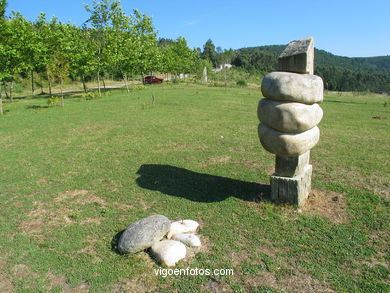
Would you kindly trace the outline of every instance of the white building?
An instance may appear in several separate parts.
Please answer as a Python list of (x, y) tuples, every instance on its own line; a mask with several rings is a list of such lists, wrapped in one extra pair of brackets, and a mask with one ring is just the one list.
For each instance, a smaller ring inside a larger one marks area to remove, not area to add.
[(215, 72), (217, 72), (222, 71), (220, 70), (227, 68), (225, 69), (229, 69), (233, 66), (230, 64), (223, 64), (221, 65), (219, 67), (215, 68), (213, 68), (214, 73)]

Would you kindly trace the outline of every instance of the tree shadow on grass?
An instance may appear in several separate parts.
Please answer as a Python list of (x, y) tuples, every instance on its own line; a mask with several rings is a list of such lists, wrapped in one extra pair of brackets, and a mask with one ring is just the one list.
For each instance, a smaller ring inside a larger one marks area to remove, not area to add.
[(141, 176), (136, 179), (136, 183), (141, 187), (146, 189), (159, 191), (165, 194), (185, 198), (192, 201), (201, 202), (217, 202), (233, 196), (246, 201), (270, 201), (270, 185), (261, 184), (212, 175), (199, 173), (182, 168), (166, 165), (146, 164), (141, 166), (136, 173)]
[(335, 103), (350, 104), (365, 104), (365, 102), (350, 101), (346, 101), (332, 100), (327, 99), (323, 101), (326, 102)]
[(30, 109), (38, 110), (45, 109), (49, 108), (49, 106), (33, 105), (29, 105), (25, 108)]

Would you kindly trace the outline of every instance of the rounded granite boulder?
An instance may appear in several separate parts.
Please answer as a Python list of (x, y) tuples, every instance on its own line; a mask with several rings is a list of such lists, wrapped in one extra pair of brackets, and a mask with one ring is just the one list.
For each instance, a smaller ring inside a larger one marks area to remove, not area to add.
[(261, 90), (264, 97), (274, 100), (289, 101), (307, 104), (319, 103), (323, 101), (323, 82), (321, 77), (315, 75), (284, 72), (273, 72), (266, 75), (263, 79), (261, 86)]
[(169, 219), (162, 215), (153, 215), (142, 219), (130, 225), (122, 234), (118, 242), (118, 249), (120, 253), (135, 253), (141, 251), (150, 247), (163, 238), (168, 232), (170, 228), (171, 223)]
[(323, 114), (321, 107), (317, 104), (308, 105), (300, 103), (277, 101), (265, 98), (265, 99), (260, 100), (257, 111), (259, 120), (267, 126), (276, 130), (283, 132), (303, 132), (316, 126), (321, 121)]
[(300, 155), (313, 148), (317, 144), (319, 140), (320, 132), (318, 127), (314, 127), (311, 129), (303, 132), (297, 133), (287, 133), (278, 131), (268, 127), (265, 124), (261, 123), (258, 128), (260, 141), (263, 147), (268, 151), (274, 154), (278, 155), (291, 156), (295, 156)]

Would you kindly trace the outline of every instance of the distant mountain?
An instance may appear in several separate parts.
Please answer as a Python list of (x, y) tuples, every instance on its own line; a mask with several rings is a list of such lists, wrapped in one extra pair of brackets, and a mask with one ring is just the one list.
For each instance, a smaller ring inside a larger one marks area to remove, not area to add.
[[(334, 55), (324, 50), (315, 49), (315, 73), (323, 78), (326, 89), (341, 91), (362, 91), (385, 92), (390, 93), (390, 56), (368, 57), (356, 57), (352, 58)], [(244, 48), (237, 50), (232, 62), (232, 64), (249, 71), (265, 74), (273, 70), (277, 70), (277, 58), (287, 45), (271, 45), (269, 46), (264, 46)]]

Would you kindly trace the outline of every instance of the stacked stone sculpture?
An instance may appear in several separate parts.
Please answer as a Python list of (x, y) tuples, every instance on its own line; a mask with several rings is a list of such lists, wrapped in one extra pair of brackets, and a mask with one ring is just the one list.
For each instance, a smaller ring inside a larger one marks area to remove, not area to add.
[(260, 100), (258, 107), (258, 116), (260, 121), (259, 130), (259, 136), (262, 146), (268, 151), (276, 155), (275, 173), (271, 177), (271, 199), (278, 202), (284, 202), (301, 205), (307, 197), (311, 188), (312, 167), (309, 163), (310, 151), (319, 141), (320, 132), (317, 124), (322, 120), (323, 112), (319, 105), (323, 100), (323, 80), (318, 76), (313, 75), (314, 69), (314, 42), (312, 37), (304, 39), (292, 41), (278, 58), (279, 67), (280, 71), (267, 74), (264, 78), (261, 87), (264, 99)]

